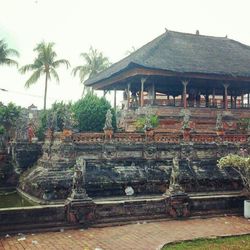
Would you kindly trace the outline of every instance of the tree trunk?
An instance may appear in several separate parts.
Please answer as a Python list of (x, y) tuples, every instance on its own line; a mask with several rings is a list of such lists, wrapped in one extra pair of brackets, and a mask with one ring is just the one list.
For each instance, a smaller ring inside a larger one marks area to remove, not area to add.
[(47, 92), (47, 87), (48, 77), (48, 73), (46, 73), (45, 81), (45, 85), (44, 98), (44, 110), (46, 110), (46, 106)]

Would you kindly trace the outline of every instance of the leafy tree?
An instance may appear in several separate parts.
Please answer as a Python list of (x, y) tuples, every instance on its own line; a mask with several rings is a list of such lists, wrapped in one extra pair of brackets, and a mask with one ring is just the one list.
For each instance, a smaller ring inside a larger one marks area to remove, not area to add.
[[(108, 110), (108, 109), (112, 109), (110, 104), (104, 97), (100, 98), (93, 94), (89, 92), (88, 92), (85, 97), (81, 99), (74, 104), (73, 103), (72, 109), (74, 113), (75, 118), (78, 123), (79, 132), (80, 131), (96, 131), (94, 132), (102, 131), (105, 123), (106, 114)], [(114, 111), (112, 111), (113, 115), (112, 126), (113, 124), (114, 130), (116, 127), (116, 122), (115, 118)]]
[(19, 116), (21, 109), (20, 107), (12, 103), (10, 103), (6, 106), (0, 103), (0, 129), (2, 134), (6, 132), (7, 136), (9, 135), (10, 131), (10, 129), (16, 125), (16, 122), (19, 117)]
[(54, 50), (54, 43), (47, 43), (43, 42), (39, 43), (34, 50), (37, 54), (37, 56), (32, 64), (29, 64), (24, 66), (20, 68), (20, 72), (24, 74), (25, 73), (29, 71), (33, 72), (29, 79), (25, 82), (25, 87), (29, 88), (32, 84), (36, 83), (43, 73), (45, 76), (45, 81), (44, 102), (44, 110), (46, 110), (47, 90), (48, 81), (51, 80), (51, 76), (55, 78), (58, 83), (59, 81), (59, 77), (56, 71), (56, 68), (63, 64), (68, 68), (71, 64), (66, 60), (64, 59), (56, 60), (57, 55), (55, 51)]
[(66, 104), (62, 102), (55, 102), (54, 104), (53, 102), (51, 109), (45, 110), (42, 111), (39, 116), (39, 124), (38, 128), (36, 132), (37, 135), (39, 140), (43, 140), (47, 127), (48, 119), (51, 119), (54, 112), (55, 114), (56, 112), (56, 119), (57, 129), (58, 131), (62, 131), (64, 126), (65, 113), (66, 113), (68, 109), (71, 109), (71, 103), (67, 104)]
[[(76, 66), (72, 71), (72, 72), (75, 77), (78, 73), (79, 75), (80, 81), (83, 85), (86, 78), (90, 78), (96, 75), (100, 72), (107, 68), (111, 65), (107, 57), (105, 57), (102, 53), (95, 49), (91, 46), (88, 53), (82, 53), (81, 52), (80, 57), (82, 57), (84, 61), (84, 65)], [(83, 93), (84, 95), (85, 88), (83, 89)]]
[(11, 56), (19, 56), (19, 53), (14, 49), (8, 48), (7, 42), (6, 44), (4, 41), (5, 40), (0, 40), (0, 65), (6, 65), (10, 66), (15, 65), (13, 66), (18, 66), (18, 63), (14, 60), (9, 57)]
[(243, 182), (243, 184), (248, 191), (249, 193), (250, 191), (250, 156), (245, 154), (244, 149), (241, 153), (241, 155), (232, 154), (226, 155), (228, 156), (223, 157), (218, 161), (218, 165), (220, 168), (231, 167), (239, 174)]

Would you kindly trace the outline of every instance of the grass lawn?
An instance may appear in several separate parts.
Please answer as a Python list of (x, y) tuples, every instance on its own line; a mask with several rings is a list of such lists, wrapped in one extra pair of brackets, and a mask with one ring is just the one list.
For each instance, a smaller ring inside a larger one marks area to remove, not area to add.
[(241, 250), (239, 249), (249, 250), (250, 248), (250, 235), (245, 235), (243, 236), (238, 236), (221, 238), (213, 239), (200, 239), (196, 240), (170, 244), (162, 248), (162, 250), (192, 250), (202, 249), (203, 250)]

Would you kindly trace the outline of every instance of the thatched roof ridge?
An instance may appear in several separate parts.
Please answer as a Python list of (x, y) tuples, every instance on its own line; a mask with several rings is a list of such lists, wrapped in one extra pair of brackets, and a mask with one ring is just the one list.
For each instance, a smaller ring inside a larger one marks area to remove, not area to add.
[(192, 34), (171, 31), (167, 31), (128, 56), (114, 64), (93, 78), (86, 81), (86, 85), (91, 85), (102, 81), (120, 73), (121, 72), (134, 67), (141, 67), (149, 69), (157, 69), (180, 73), (191, 73), (208, 74), (239, 77), (250, 77), (250, 47), (234, 40), (223, 37), (217, 37)]

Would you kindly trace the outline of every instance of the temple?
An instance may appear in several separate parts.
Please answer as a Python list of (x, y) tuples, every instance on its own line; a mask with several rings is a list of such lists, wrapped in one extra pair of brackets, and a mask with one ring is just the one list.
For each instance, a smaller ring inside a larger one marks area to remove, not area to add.
[(161, 120), (156, 131), (161, 132), (172, 132), (181, 127), (183, 112), (188, 112), (190, 115), (192, 131), (207, 133), (215, 132), (218, 115), (222, 116), (222, 125), (226, 134), (242, 134), (243, 130), (237, 127), (242, 119), (250, 117), (249, 110), (250, 104), (250, 47), (226, 37), (216, 37), (200, 35), (198, 31), (194, 34), (183, 33), (166, 30), (166, 32), (128, 56), (93, 78), (86, 81), (86, 85), (98, 90), (114, 91), (114, 104), (116, 108), (116, 91), (124, 90), (122, 107), (125, 111), (120, 126), (124, 130), (130, 132), (136, 131), (134, 122), (138, 116), (150, 110), (150, 114), (157, 114)]
[[(102, 132), (74, 132), (66, 122), (62, 131), (53, 130), (53, 118), (49, 125), (41, 156), (30, 170), (23, 169), (19, 185), (20, 192), (40, 200), (40, 204), (44, 204), (68, 200), (67, 211), (69, 221), (88, 221), (90, 217), (96, 223), (111, 221), (125, 221), (129, 219), (179, 217), (219, 214), (241, 213), (244, 196), (242, 178), (233, 168), (220, 169), (217, 165), (218, 159), (229, 154), (249, 153), (250, 115), (249, 111), (250, 75), (250, 47), (229, 39), (192, 34), (167, 31), (165, 33), (91, 79), (87, 80), (86, 85), (105, 92), (110, 90), (114, 91), (114, 103), (116, 108), (116, 91), (123, 91), (124, 95), (122, 110), (116, 113), (119, 123), (116, 131), (112, 126), (112, 114), (110, 110), (106, 113), (106, 119)], [(19, 167), (23, 161), (19, 154), (26, 149), (16, 142), (12, 151)], [(143, 126), (139, 127), (138, 121), (144, 120)], [(78, 176), (84, 176), (84, 181), (80, 182)], [(152, 117), (157, 118), (157, 122), (152, 122)], [(71, 168), (78, 165), (74, 173)]]

